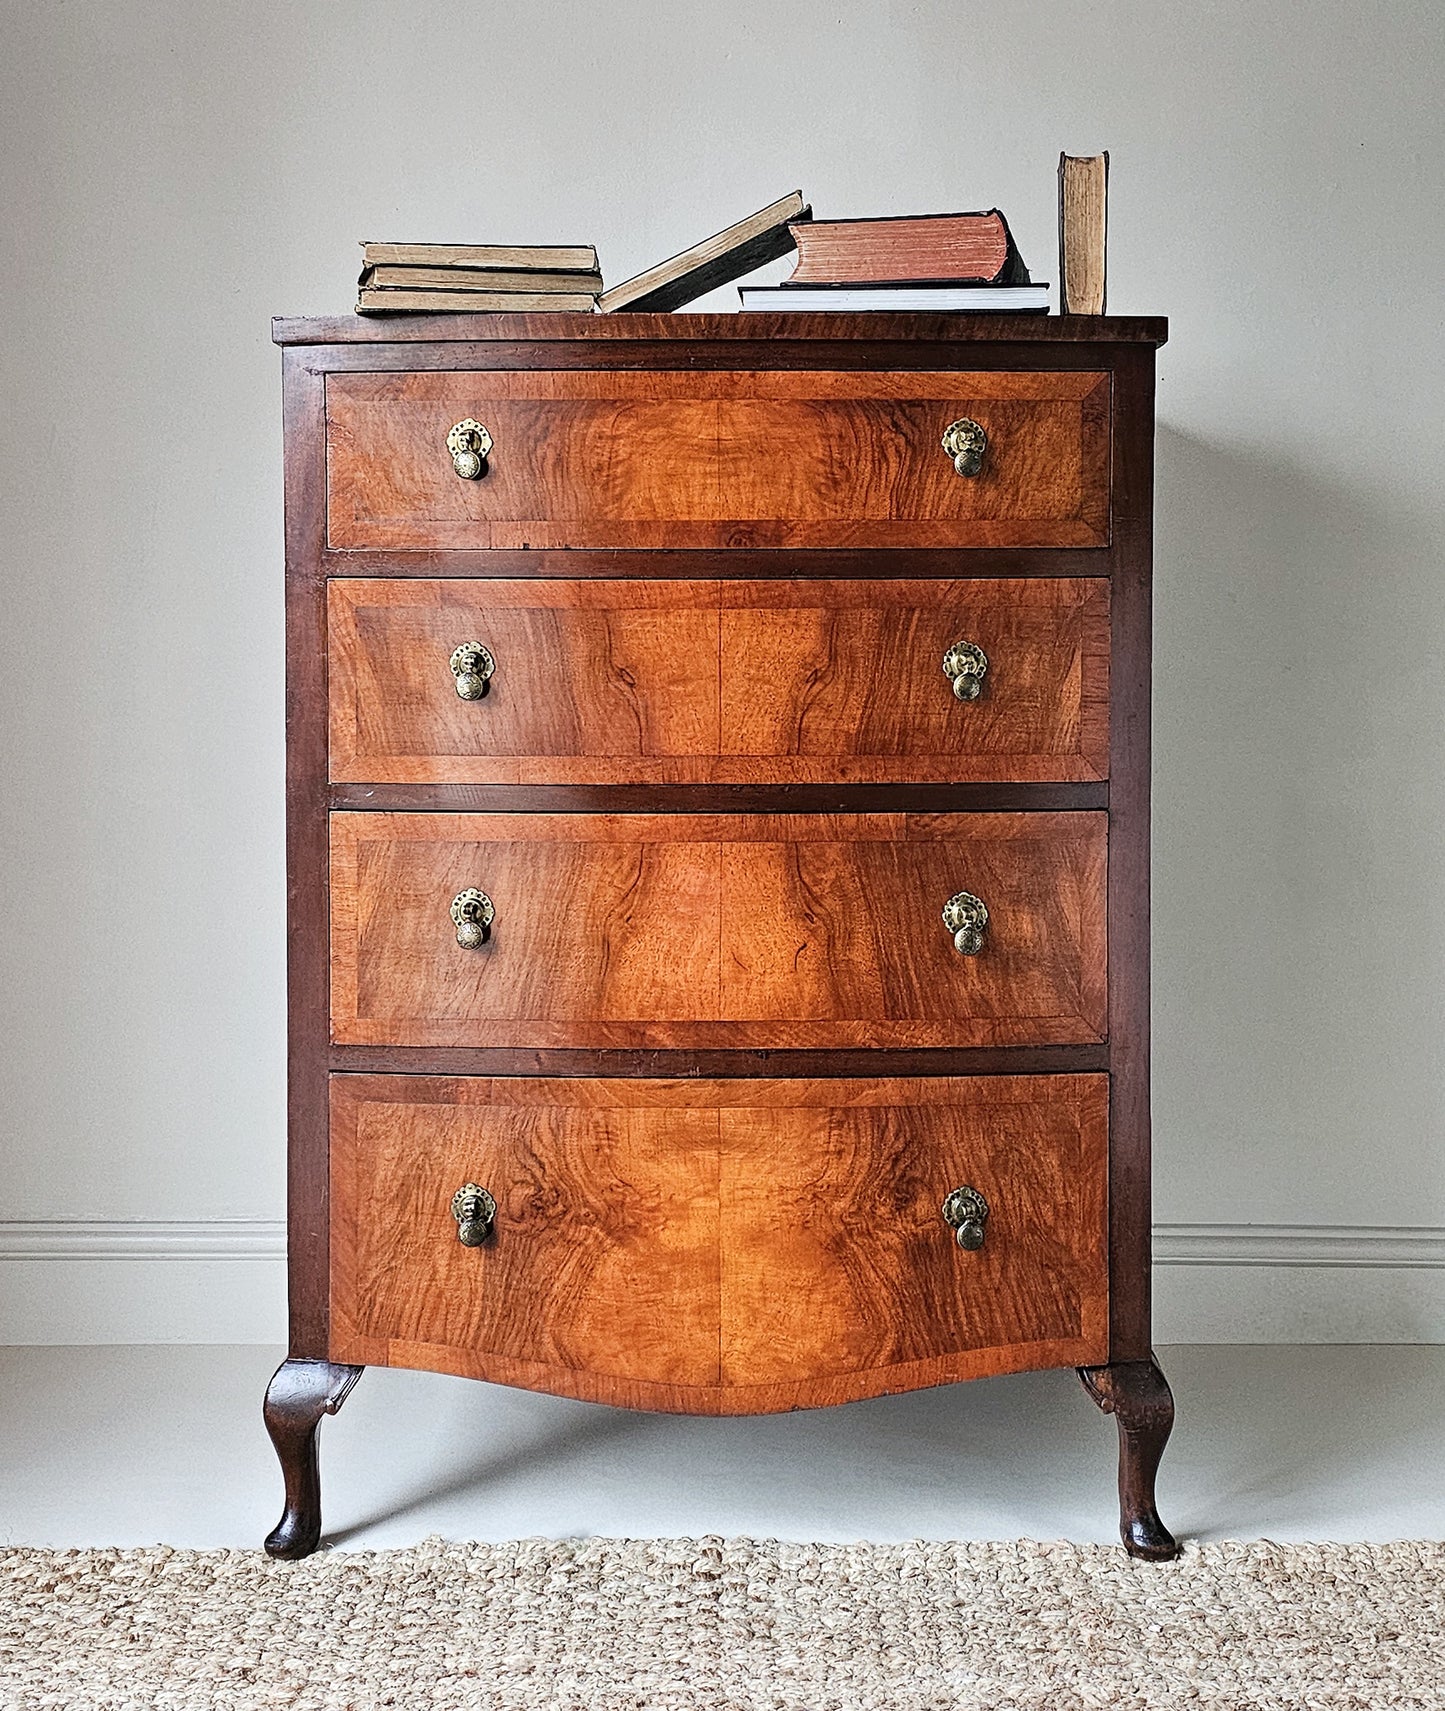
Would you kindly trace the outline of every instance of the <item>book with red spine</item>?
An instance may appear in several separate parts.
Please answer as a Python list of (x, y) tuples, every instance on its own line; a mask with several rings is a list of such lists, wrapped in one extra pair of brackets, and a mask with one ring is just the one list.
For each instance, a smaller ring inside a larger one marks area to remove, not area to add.
[(1005, 286), (1030, 284), (1029, 276), (1001, 210), (976, 212), (800, 222), (791, 229), (798, 253), (798, 262), (784, 286), (969, 284)]

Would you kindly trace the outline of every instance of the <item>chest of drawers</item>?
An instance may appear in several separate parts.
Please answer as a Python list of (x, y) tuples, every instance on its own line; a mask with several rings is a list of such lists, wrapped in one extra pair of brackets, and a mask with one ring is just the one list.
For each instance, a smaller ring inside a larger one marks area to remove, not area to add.
[(286, 456), (291, 1335), (265, 1403), (287, 1490), (271, 1553), (304, 1556), (321, 1536), (316, 1431), (368, 1364), (412, 1366), (644, 1409), (736, 1414), (815, 1406), (991, 1374), (1072, 1365), (1119, 1428), (1122, 1538), (1137, 1556), (1173, 1555), (1152, 1490), (1173, 1404), (1150, 1349), (1148, 1021), (1149, 630), (1154, 356), (1162, 321), (969, 317), (548, 315), (282, 322)]

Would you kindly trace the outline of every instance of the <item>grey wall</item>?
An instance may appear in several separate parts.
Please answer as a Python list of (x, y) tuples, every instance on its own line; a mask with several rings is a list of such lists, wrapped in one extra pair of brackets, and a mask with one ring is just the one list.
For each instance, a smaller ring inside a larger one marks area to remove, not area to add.
[[(1175, 1253), (1233, 1266), (1218, 1334), (1423, 1335), (1445, 1331), (1442, 1009), (1445, 857), (1445, 588), (1442, 584), (1442, 24), (1435, 4), (1112, 3), (607, 5), (125, 3), (36, 7), (9, 0), (1, 62), (4, 551), (3, 1206), (10, 1254), (80, 1250), (54, 1220), (276, 1220), (283, 1187), (280, 429), (270, 314), (346, 310), (361, 238), (597, 242), (610, 282), (800, 184), (821, 216), (1003, 205), (1038, 276), (1053, 278), (1056, 153), (1112, 150), (1111, 308), (1171, 316), (1161, 367), (1157, 677), (1157, 1209)], [(276, 1301), (274, 1249), (177, 1330), (177, 1290), (147, 1273), (141, 1333), (241, 1335), (225, 1312)], [(109, 1301), (146, 1255), (28, 1276), (27, 1313), (79, 1277)], [(1185, 1309), (1219, 1281), (1208, 1264), (1174, 1281), (1175, 1329), (1210, 1335)], [(1343, 1278), (1315, 1264), (1361, 1225), (1384, 1232)]]

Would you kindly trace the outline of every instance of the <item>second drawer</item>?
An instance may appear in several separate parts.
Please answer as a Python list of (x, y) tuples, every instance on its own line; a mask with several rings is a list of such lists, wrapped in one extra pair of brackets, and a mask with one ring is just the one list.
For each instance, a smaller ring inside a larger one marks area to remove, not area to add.
[[(1098, 1042), (1105, 1034), (1106, 815), (1099, 813), (729, 815), (350, 813), (331, 817), (331, 1001), (333, 1038), (340, 1044), (609, 1048), (964, 1047)], [(941, 912), (959, 897), (952, 926)]]
[[(1107, 776), (1109, 583), (1096, 578), (960, 580), (535, 581), (337, 579), (329, 585), (330, 775), (351, 782), (557, 783), (1089, 781)], [(475, 643), (488, 651), (480, 670), (457, 651)]]

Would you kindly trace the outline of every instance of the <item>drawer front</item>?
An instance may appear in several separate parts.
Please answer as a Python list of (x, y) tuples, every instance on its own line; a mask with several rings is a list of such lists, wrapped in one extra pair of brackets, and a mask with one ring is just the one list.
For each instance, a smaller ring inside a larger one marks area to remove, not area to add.
[[(821, 547), (1093, 547), (1108, 543), (1109, 379), (1106, 373), (632, 372), (449, 372), (330, 374), (326, 380), (328, 541), (333, 549)], [(482, 423), (493, 442), (480, 479), (459, 478), (446, 444), (449, 431), (465, 419)], [(978, 474), (960, 477), (941, 443), (946, 427), (965, 417), (986, 429), (989, 446)]]
[[(1109, 594), (1106, 580), (1061, 578), (1000, 580), (530, 581), (336, 579), (329, 586), (331, 773), (336, 780), (363, 782), (547, 783), (1073, 781), (1107, 777)], [(943, 668), (945, 654), (962, 640), (982, 649), (986, 665), (976, 699), (960, 699)], [(464, 700), (451, 662), (458, 647), (482, 643), (496, 664), (483, 696)]]
[[(367, 1364), (405, 1364), (407, 1347), (441, 1347), (493, 1359), (504, 1381), (568, 1391), (567, 1373), (693, 1386), (718, 1382), (717, 1124), (713, 1112), (626, 1096), (628, 1084), (596, 1080), (508, 1080), (337, 1076), (331, 1080), (332, 1346)], [(496, 1229), (483, 1248), (463, 1246), (451, 1207), (454, 1193), (469, 1181), (488, 1189), (497, 1207)]]
[[(505, 1079), (341, 1075), (332, 1080), (332, 1359), (361, 1364), (417, 1365), (623, 1404), (719, 1413), (789, 1408), (1026, 1367), (1097, 1363), (1107, 1359), (1107, 1077), (1083, 1076), (776, 1081)], [(947, 1194), (965, 1185), (980, 1191), (988, 1208), (982, 1248), (964, 1252), (940, 1212)], [(469, 1181), (491, 1193), (496, 1220), (481, 1246), (463, 1246), (450, 1202)]]
[[(611, 1048), (978, 1046), (1096, 1042), (1105, 1035), (1105, 814), (747, 815), (342, 813), (331, 816), (332, 1037), (341, 1044)], [(960, 955), (940, 915), (946, 900), (963, 891), (982, 899), (991, 914), (978, 955)], [(496, 909), (488, 943), (460, 947), (448, 908), (469, 887), (487, 894)]]

